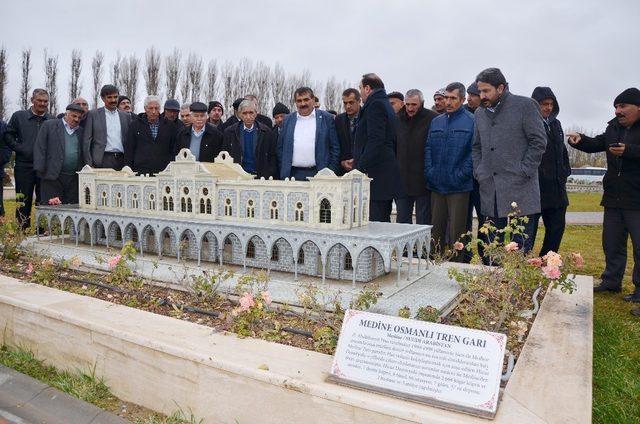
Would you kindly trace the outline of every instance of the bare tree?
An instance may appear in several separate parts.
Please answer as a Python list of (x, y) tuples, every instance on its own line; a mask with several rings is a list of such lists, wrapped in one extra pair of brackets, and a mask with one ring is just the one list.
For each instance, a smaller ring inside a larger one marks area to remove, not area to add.
[(199, 100), (202, 90), (203, 59), (194, 53), (190, 53), (187, 61), (186, 70), (189, 81), (190, 89), (190, 102), (200, 101)]
[(32, 67), (31, 60), (31, 49), (29, 48), (22, 51), (22, 62), (21, 66), (22, 76), (20, 88), (20, 105), (23, 109), (27, 109), (29, 106), (29, 96), (31, 88), (30, 72)]
[(209, 62), (207, 69), (206, 78), (206, 87), (205, 92), (206, 100), (209, 101), (217, 100), (218, 86), (218, 67), (215, 58)]
[(140, 59), (135, 56), (135, 54), (132, 54), (127, 58), (122, 59), (120, 66), (120, 72), (119, 91), (129, 97), (133, 109), (135, 110), (138, 81)]
[(172, 53), (165, 58), (165, 80), (166, 92), (167, 98), (172, 99), (176, 98), (177, 89), (180, 77), (180, 69), (181, 55), (179, 49), (175, 49)]
[(270, 98), (270, 92), (269, 88), (271, 76), (271, 71), (270, 67), (262, 62), (258, 62), (254, 68), (252, 75), (254, 90), (253, 94), (256, 96), (259, 101), (259, 108), (258, 112), (266, 111), (271, 103)]
[(111, 78), (112, 84), (116, 85), (116, 86), (120, 83), (121, 79), (122, 70), (121, 69), (123, 63), (123, 59), (121, 56), (120, 52), (118, 50), (116, 57), (116, 59), (112, 62), (111, 71)]
[(6, 99), (6, 88), (8, 81), (8, 75), (7, 54), (6, 49), (4, 46), (0, 48), (0, 120), (5, 118), (7, 102)]
[(337, 82), (335, 77), (331, 76), (326, 82), (324, 90), (324, 95), (323, 104), (326, 110), (334, 110), (341, 113), (342, 107), (341, 95), (343, 90), (347, 83), (344, 80), (341, 84)]
[(80, 95), (82, 88), (80, 78), (82, 67), (82, 59), (80, 50), (74, 49), (71, 55), (71, 71), (69, 87), (69, 102), (76, 98)]
[(284, 102), (291, 110), (295, 110), (295, 104), (294, 100), (293, 95), (296, 89), (304, 86), (309, 87), (315, 92), (318, 90), (314, 89), (315, 84), (312, 82), (310, 70), (305, 69), (299, 74), (289, 74), (286, 80), (286, 89), (285, 91), (287, 94), (286, 102)]
[(237, 87), (237, 78), (236, 67), (232, 63), (227, 61), (222, 67), (220, 72), (221, 78), (223, 85), (223, 98), (226, 109), (230, 111), (232, 103), (237, 97), (236, 93)]
[(97, 108), (98, 102), (99, 92), (101, 88), (101, 83), (103, 71), (104, 58), (104, 54), (100, 51), (96, 51), (95, 55), (92, 61), (92, 74), (93, 96), (93, 109)]
[(287, 94), (285, 82), (286, 78), (285, 72), (282, 66), (278, 62), (274, 68), (270, 80), (270, 85), (271, 97), (274, 103), (279, 102), (287, 103), (287, 96), (291, 96), (291, 93)]
[(161, 73), (161, 57), (159, 52), (153, 47), (152, 47), (146, 51), (145, 60), (145, 70), (144, 74), (146, 90), (148, 95), (158, 95), (159, 93)]
[(45, 48), (44, 53), (45, 86), (45, 87), (49, 93), (49, 113), (54, 116), (57, 112), (57, 83), (58, 61), (58, 56), (50, 56)]

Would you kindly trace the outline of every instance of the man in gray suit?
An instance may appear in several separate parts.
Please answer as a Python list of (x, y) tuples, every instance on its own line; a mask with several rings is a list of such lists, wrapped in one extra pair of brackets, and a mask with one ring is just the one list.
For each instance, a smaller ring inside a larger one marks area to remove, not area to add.
[(80, 105), (73, 103), (67, 106), (65, 115), (61, 118), (48, 120), (43, 123), (34, 145), (34, 168), (41, 180), (41, 189), (40, 196), (46, 204), (50, 199), (57, 198), (64, 204), (78, 204), (78, 177), (77, 172), (85, 165), (82, 153), (82, 129), (79, 125), (84, 112)]
[(531, 250), (532, 246), (533, 223), (537, 220), (541, 209), (538, 176), (538, 170), (546, 145), (546, 134), (539, 105), (531, 98), (511, 94), (504, 76), (498, 68), (487, 68), (477, 76), (476, 81), (482, 102), (480, 107), (475, 111), (475, 131), (472, 149), (473, 169), (474, 177), (479, 181), (482, 214), (492, 221), (497, 228), (504, 228), (507, 224), (508, 214), (513, 211), (513, 203), (517, 204), (518, 215), (530, 217), (524, 228), (525, 235), (516, 240), (525, 253)]
[(95, 168), (112, 168), (120, 171), (124, 165), (124, 145), (131, 115), (118, 109), (118, 88), (112, 85), (106, 85), (101, 88), (100, 96), (105, 106), (91, 111), (87, 115), (82, 139), (84, 159), (85, 163)]

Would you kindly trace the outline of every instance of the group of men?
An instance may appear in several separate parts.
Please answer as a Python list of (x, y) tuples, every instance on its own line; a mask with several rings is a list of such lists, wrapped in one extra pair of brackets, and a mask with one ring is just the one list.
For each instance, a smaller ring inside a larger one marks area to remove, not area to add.
[[(510, 212), (529, 217), (518, 243), (525, 253), (533, 248), (540, 216), (546, 228), (540, 256), (560, 248), (568, 203), (566, 181), (571, 171), (556, 97), (549, 87), (536, 87), (531, 97), (511, 94), (505, 76), (496, 68), (484, 69), (468, 87), (456, 81), (433, 93), (434, 108), (426, 108), (423, 93), (417, 89), (387, 94), (383, 81), (375, 74), (364, 74), (358, 87), (345, 90), (342, 97), (345, 112), (337, 115), (320, 109), (317, 97), (310, 87), (300, 87), (293, 93), (296, 109), (292, 114), (282, 102), (275, 105), (272, 119), (258, 113), (258, 99), (251, 94), (233, 102), (233, 115), (223, 122), (224, 106), (219, 102), (180, 104), (175, 100), (166, 100), (161, 113), (161, 99), (154, 95), (144, 99), (144, 112), (134, 116), (130, 100), (113, 85), (105, 85), (99, 94), (105, 106), (89, 111), (84, 99), (75, 99), (58, 120), (47, 115), (48, 92), (36, 88), (29, 109), (14, 113), (0, 142), (0, 159), (6, 162), (11, 151), (15, 151), (16, 192), (23, 194), (23, 206), (17, 209), (17, 217), (24, 228), (28, 227), (34, 189), (40, 202), (56, 196), (64, 203), (78, 203), (77, 172), (85, 165), (120, 170), (126, 165), (139, 174), (155, 174), (163, 170), (179, 150), (187, 147), (198, 161), (212, 162), (220, 151), (227, 151), (246, 172), (265, 178), (304, 180), (326, 167), (341, 175), (356, 169), (372, 178), (369, 211), (370, 221), (390, 221), (395, 201), (398, 223), (433, 224), (432, 235), (435, 249), (450, 249), (460, 236), (471, 229), (473, 208), (480, 224), (489, 219), (498, 229), (507, 226)], [(614, 102), (616, 114), (605, 133), (592, 139), (582, 134), (568, 134), (569, 145), (587, 152), (607, 151), (608, 171), (604, 179), (604, 224), (603, 245), (607, 265), (596, 291), (620, 291), (626, 260), (626, 240), (631, 234), (635, 261), (633, 281), (637, 289), (627, 299), (640, 302), (640, 91), (634, 88), (623, 91)], [(468, 260), (468, 256), (460, 252), (455, 260)]]

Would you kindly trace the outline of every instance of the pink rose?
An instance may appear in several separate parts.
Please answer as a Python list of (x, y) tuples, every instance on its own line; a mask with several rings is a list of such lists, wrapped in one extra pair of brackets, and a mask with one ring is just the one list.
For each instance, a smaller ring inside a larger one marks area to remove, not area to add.
[(270, 295), (268, 291), (266, 291), (261, 293), (261, 296), (264, 302), (268, 305), (270, 305), (272, 301), (270, 297)]
[(581, 268), (584, 266), (585, 262), (583, 258), (580, 253), (574, 252), (575, 253), (571, 253), (571, 258), (573, 262), (576, 267)]
[(25, 271), (27, 275), (31, 275), (32, 274), (34, 270), (33, 265), (32, 263), (29, 263)]
[(255, 306), (255, 304), (253, 296), (251, 293), (246, 292), (240, 297), (239, 302), (241, 311), (245, 311)]
[(527, 263), (536, 267), (541, 267), (542, 263), (542, 258), (538, 257), (534, 257), (536, 258), (531, 258), (527, 260)]
[(60, 205), (61, 203), (61, 199), (60, 201), (59, 197), (55, 197), (48, 200), (48, 202), (49, 205)]
[(457, 241), (453, 244), (453, 248), (458, 251), (461, 251), (465, 247), (463, 243), (458, 241)]
[(517, 243), (515, 242), (510, 242), (504, 247), (507, 252), (510, 252), (519, 250), (519, 247)]
[(552, 251), (549, 251), (542, 259), (546, 260), (546, 264), (549, 266), (559, 267), (563, 265), (563, 262), (561, 257), (562, 256), (557, 253)]
[(546, 267), (542, 267), (542, 271), (546, 278), (554, 280), (559, 278), (561, 276), (561, 272), (559, 268), (556, 266), (544, 266)]
[(109, 269), (112, 269), (116, 267), (120, 261), (121, 261), (122, 257), (121, 255), (117, 255), (108, 261), (108, 265)]

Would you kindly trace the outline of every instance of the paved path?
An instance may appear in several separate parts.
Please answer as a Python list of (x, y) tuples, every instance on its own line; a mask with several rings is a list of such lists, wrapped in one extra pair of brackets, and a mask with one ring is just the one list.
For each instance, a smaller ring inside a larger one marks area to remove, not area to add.
[(64, 393), (41, 382), (14, 370), (0, 365), (0, 424), (10, 423), (15, 424), (34, 424), (38, 423), (57, 424), (128, 424), (125, 420), (111, 413)]
[(567, 212), (566, 217), (566, 223), (574, 225), (602, 225), (603, 221), (603, 212)]

